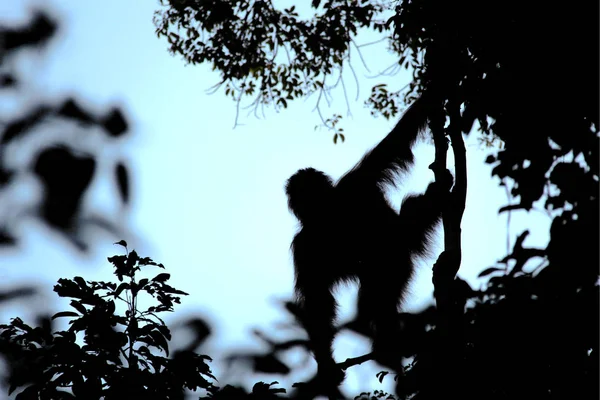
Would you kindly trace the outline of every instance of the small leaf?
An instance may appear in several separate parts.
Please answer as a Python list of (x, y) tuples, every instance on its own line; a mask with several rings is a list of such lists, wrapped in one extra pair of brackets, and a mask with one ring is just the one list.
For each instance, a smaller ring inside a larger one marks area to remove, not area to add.
[(126, 258), (127, 260), (126, 256), (122, 255), (116, 255), (118, 256), (108, 257), (107, 260), (114, 265), (117, 269), (122, 269), (125, 264)]
[(113, 243), (116, 245), (120, 245), (126, 248), (127, 250), (127, 242), (125, 240), (121, 240), (118, 242)]
[(153, 281), (158, 282), (163, 282), (167, 281), (170, 277), (170, 274), (168, 273), (162, 273), (160, 274), (159, 274), (155, 277), (151, 280)]
[(389, 372), (387, 371), (380, 371), (380, 372), (376, 374), (376, 376), (378, 379), (380, 383), (382, 383), (385, 376), (389, 374)]
[(82, 314), (84, 314), (84, 316), (87, 312), (87, 310), (83, 304), (78, 301), (72, 300), (70, 304), (70, 305)]
[(481, 272), (478, 276), (479, 277), (483, 277), (499, 271), (504, 271), (504, 269), (496, 267), (490, 267)]
[(136, 263), (138, 262), (139, 258), (139, 257), (136, 251), (134, 250), (132, 250), (129, 254), (127, 258), (127, 265), (129, 268), (133, 268)]
[(73, 282), (74, 280), (82, 289), (84, 288), (88, 288), (88, 287), (85, 281), (82, 277), (78, 276), (77, 276), (73, 278)]
[(107, 301), (106, 304), (107, 304), (107, 308), (106, 310), (110, 315), (114, 314), (116, 307), (114, 301)]
[(125, 283), (121, 283), (113, 294), (113, 295), (115, 298), (119, 296), (122, 292), (124, 290), (129, 288), (129, 283), (123, 282)]
[(163, 350), (168, 357), (169, 353), (168, 343), (165, 337), (157, 330), (154, 330), (150, 332), (150, 337), (155, 340), (153, 341), (155, 342), (155, 346)]
[(53, 315), (51, 318), (53, 320), (57, 318), (64, 317), (79, 317), (79, 314), (76, 313), (71, 311), (62, 311), (64, 312), (59, 312)]

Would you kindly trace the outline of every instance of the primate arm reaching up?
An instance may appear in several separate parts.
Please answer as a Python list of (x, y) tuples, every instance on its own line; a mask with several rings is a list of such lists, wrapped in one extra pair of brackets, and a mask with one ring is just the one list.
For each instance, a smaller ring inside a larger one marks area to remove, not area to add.
[(414, 159), (412, 148), (419, 135), (427, 127), (429, 108), (428, 96), (424, 94), (411, 105), (388, 135), (374, 148), (365, 155), (360, 162), (343, 176), (337, 184), (339, 188), (348, 187), (356, 188), (365, 187), (371, 188), (379, 187), (383, 184), (393, 184), (396, 173), (404, 173), (412, 166)]
[(286, 187), (289, 208), (300, 221), (300, 229), (292, 243), (297, 301), (302, 311), (302, 322), (307, 331), (318, 367), (316, 381), (328, 391), (338, 386), (344, 378), (344, 373), (335, 362), (332, 352), (332, 345), (335, 333), (336, 302), (333, 290), (339, 283), (355, 281), (360, 285), (358, 307), (361, 311), (373, 336), (373, 347), (377, 360), (397, 371), (402, 370), (402, 355), (396, 333), (397, 314), (414, 271), (415, 256), (424, 255), (431, 247), (430, 235), (439, 221), (445, 197), (443, 193), (452, 185), (452, 175), (447, 171), (447, 178), (430, 184), (425, 194), (410, 197), (404, 202), (400, 212), (392, 208), (385, 197), (383, 184), (394, 183), (397, 173), (406, 173), (413, 163), (412, 146), (428, 122), (429, 106), (428, 97), (422, 96), (408, 109), (391, 132), (336, 184), (329, 176), (312, 168), (301, 169), (288, 179)]

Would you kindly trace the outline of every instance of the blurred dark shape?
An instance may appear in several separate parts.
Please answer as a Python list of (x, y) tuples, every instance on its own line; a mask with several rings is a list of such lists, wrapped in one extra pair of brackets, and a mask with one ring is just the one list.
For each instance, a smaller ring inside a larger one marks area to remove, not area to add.
[(94, 122), (93, 116), (89, 113), (81, 108), (74, 99), (68, 99), (58, 111), (57, 114), (60, 116), (72, 119), (84, 124), (89, 124)]
[[(296, 382), (291, 386), (297, 390), (292, 398), (297, 399), (303, 400), (308, 399), (314, 399), (318, 396), (323, 393), (324, 390), (327, 390), (328, 395), (326, 396), (330, 399), (345, 399), (338, 387), (323, 387), (326, 386), (323, 382), (323, 377), (316, 376), (306, 382)], [(318, 398), (325, 398), (325, 396), (322, 396)]]
[(230, 368), (235, 362), (245, 366), (254, 372), (286, 375), (291, 372), (291, 368), (282, 361), (276, 353), (275, 351), (265, 354), (258, 352), (239, 353), (225, 357), (225, 360)]
[(51, 316), (43, 314), (44, 315), (37, 315), (36, 320), (37, 324), (46, 337), (47, 338), (49, 339), (49, 337), (52, 333), (53, 327), (53, 320)]
[(55, 34), (58, 25), (45, 13), (40, 11), (36, 11), (31, 22), (27, 25), (23, 27), (13, 28), (6, 28), (0, 27), (0, 62), (3, 51), (9, 52), (13, 50), (27, 46), (32, 46), (41, 45)]
[[(77, 157), (76, 143), (69, 142), (57, 145), (45, 140), (38, 141), (41, 148), (38, 159), (34, 161), (34, 173), (41, 178), (46, 194), (40, 213), (47, 223), (62, 230), (72, 230), (67, 238), (80, 250), (85, 251), (89, 246), (73, 229), (77, 223), (91, 224), (110, 232), (115, 232), (119, 230), (114, 225), (113, 218), (102, 215), (92, 215), (78, 221), (83, 215), (79, 206), (94, 175), (99, 156), (95, 154), (88, 154), (84, 157)], [(81, 124), (80, 128), (73, 127), (74, 130), (83, 129), (77, 132), (83, 134), (89, 129), (100, 125), (105, 119), (100, 114), (88, 111), (71, 97), (62, 103), (55, 105), (39, 105), (23, 116), (8, 123), (0, 140), (0, 186), (8, 184), (16, 172), (3, 165), (4, 156), (8, 150), (8, 145), (17, 142), (28, 135), (43, 135), (44, 124), (57, 119), (75, 122)], [(131, 195), (130, 176), (123, 161), (116, 161), (113, 174), (109, 179), (116, 179), (117, 194), (122, 204), (129, 204)], [(101, 132), (113, 138), (113, 135), (102, 128)], [(7, 237), (15, 236), (10, 234), (11, 227), (7, 226)], [(13, 244), (15, 241), (7, 240), (0, 243)], [(124, 118), (119, 111), (119, 118)], [(113, 109), (112, 116), (116, 115)]]
[(231, 368), (235, 363), (256, 372), (287, 375), (291, 372), (291, 368), (282, 361), (279, 353), (294, 347), (299, 346), (303, 347), (308, 350), (308, 340), (298, 340), (278, 342), (265, 334), (259, 330), (253, 330), (254, 335), (266, 344), (269, 350), (265, 351), (251, 351), (241, 350), (225, 357), (225, 363)]
[(283, 308), (298, 320), (302, 316), (302, 311), (299, 305), (294, 301), (284, 301), (283, 304)]
[(107, 117), (102, 117), (99, 115), (95, 115), (81, 107), (74, 98), (69, 98), (61, 105), (53, 106), (43, 105), (39, 105), (22, 117), (8, 123), (0, 140), (0, 145), (4, 145), (27, 134), (35, 127), (43, 123), (44, 119), (54, 117), (65, 118), (86, 125), (96, 124), (113, 131), (105, 131), (109, 136), (113, 137), (124, 134), (123, 129), (128, 129), (127, 125), (121, 112), (113, 109)]
[[(25, 135), (32, 132), (33, 128), (40, 126), (45, 119), (56, 118), (64, 118), (85, 125), (99, 125), (106, 129), (102, 130), (111, 137), (124, 134), (120, 129), (129, 129), (121, 112), (113, 109), (107, 117), (100, 116), (86, 110), (79, 105), (73, 98), (69, 98), (60, 105), (39, 105), (21, 117), (9, 122), (4, 130), (0, 140), (0, 146), (6, 145), (16, 139), (22, 138)], [(106, 131), (110, 128), (113, 132)]]
[(15, 78), (12, 74), (0, 74), (0, 89), (14, 87), (12, 86), (16, 86), (17, 82)]
[[(74, 97), (63, 100), (34, 103), (6, 118), (0, 128), (0, 189), (17, 184), (27, 166), (7, 164), (7, 152), (27, 146), (26, 154), (35, 154), (26, 165), (33, 165), (33, 173), (39, 177), (45, 193), (42, 204), (34, 204), (35, 213), (51, 226), (58, 229), (79, 251), (88, 251), (89, 239), (83, 238), (81, 227), (91, 225), (118, 234), (122, 228), (116, 226), (116, 216), (87, 213), (83, 201), (94, 178), (101, 155), (85, 145), (87, 129), (101, 128), (99, 132), (110, 138), (123, 137), (128, 131), (128, 123), (123, 111), (115, 107), (99, 112), (87, 108)], [(44, 46), (57, 30), (57, 23), (47, 14), (38, 10), (26, 24), (16, 27), (0, 26), (0, 90), (18, 86), (22, 78), (17, 64), (2, 65), (3, 57), (18, 52), (28, 46)], [(123, 205), (129, 204), (131, 196), (131, 178), (125, 162), (115, 159), (112, 174), (108, 177), (117, 188), (118, 202)], [(31, 215), (31, 209), (18, 208), (19, 203), (11, 202), (10, 193), (7, 203), (18, 205), (11, 213), (16, 219), (0, 221), (0, 245), (16, 245), (19, 238), (14, 230), (20, 216)], [(63, 136), (45, 135), (45, 125), (56, 120), (75, 123)], [(78, 157), (80, 141), (69, 140), (71, 133), (82, 134), (81, 141), (87, 155)], [(40, 140), (26, 141), (22, 139), (33, 135)], [(107, 179), (103, 174), (100, 179)]]
[(4, 131), (0, 140), (0, 146), (4, 146), (12, 141), (21, 137), (32, 130), (32, 128), (42, 123), (43, 120), (52, 114), (52, 110), (47, 106), (38, 106), (21, 118), (12, 121), (8, 123)]
[(35, 174), (41, 178), (44, 187), (45, 195), (42, 210), (42, 217), (51, 225), (63, 229), (69, 229), (74, 225), (76, 213), (79, 209), (82, 196), (93, 176), (96, 164), (94, 159), (88, 156), (78, 157), (67, 148), (62, 146), (44, 150), (40, 155), (34, 167)]
[(119, 190), (125, 204), (129, 203), (130, 199), (130, 194), (129, 179), (126, 167), (120, 161), (117, 165), (115, 169), (116, 177)]
[(10, 182), (13, 175), (12, 173), (1, 166), (0, 167), (0, 186), (3, 186), (9, 183)]
[(17, 241), (16, 239), (9, 231), (6, 227), (0, 227), (0, 245), (15, 245)]
[(76, 120), (81, 123), (86, 124), (96, 124), (103, 127), (108, 136), (116, 138), (125, 134), (128, 129), (128, 124), (121, 110), (117, 108), (112, 108), (107, 115), (103, 116), (98, 115), (94, 115), (83, 108), (73, 99), (68, 99), (60, 109), (58, 110), (57, 115)]
[(288, 374), (292, 370), (274, 355), (266, 355), (262, 356), (254, 357), (254, 370), (258, 372), (264, 373), (281, 374)]
[(212, 331), (209, 325), (204, 319), (197, 317), (194, 318), (191, 318), (184, 323), (184, 327), (185, 326), (192, 330), (194, 334), (194, 338), (190, 344), (186, 346), (186, 350), (190, 351), (194, 351), (198, 349), (206, 340), (210, 335)]
[(128, 124), (120, 109), (114, 107), (107, 116), (102, 119), (99, 123), (104, 127), (108, 134), (112, 137), (119, 137), (126, 133), (128, 129)]
[(21, 287), (10, 289), (4, 290), (0, 290), (0, 303), (12, 300), (18, 298), (31, 296), (35, 294), (36, 290), (32, 287), (24, 286), (26, 287)]

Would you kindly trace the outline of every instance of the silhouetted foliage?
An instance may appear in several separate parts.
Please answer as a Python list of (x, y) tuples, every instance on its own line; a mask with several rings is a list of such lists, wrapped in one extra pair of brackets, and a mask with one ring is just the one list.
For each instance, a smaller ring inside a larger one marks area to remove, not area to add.
[[(81, 201), (89, 190), (90, 184), (99, 174), (95, 167), (104, 155), (90, 151), (90, 146), (84, 146), (94, 131), (100, 131), (109, 140), (116, 140), (129, 132), (129, 123), (121, 110), (113, 107), (105, 113), (90, 111), (73, 97), (51, 103), (33, 103), (0, 121), (0, 192), (9, 193), (2, 201), (12, 204), (11, 189), (19, 184), (29, 173), (33, 173), (44, 193), (40, 203), (25, 205), (11, 205), (11, 214), (0, 216), (0, 245), (18, 245), (18, 225), (23, 216), (34, 215), (63, 235), (79, 250), (86, 251), (89, 246), (89, 239), (83, 236), (83, 225), (93, 225), (117, 234), (122, 232), (122, 220), (116, 221), (116, 216), (106, 215), (86, 216)], [(29, 22), (23, 26), (5, 27), (0, 25), (0, 90), (15, 90), (18, 97), (22, 79), (17, 63), (10, 62), (25, 48), (33, 46), (44, 47), (57, 31), (58, 23), (45, 12), (36, 11)], [(130, 175), (126, 163), (119, 159), (114, 166), (114, 174), (108, 178), (114, 181), (117, 188), (116, 195), (121, 197), (118, 201), (125, 207), (130, 203)], [(25, 163), (16, 161), (10, 156), (25, 149), (29, 156)], [(72, 140), (76, 134), (80, 140)]]
[(281, 399), (280, 393), (286, 393), (285, 389), (273, 387), (279, 383), (275, 381), (268, 384), (263, 382), (259, 382), (254, 385), (250, 393), (241, 388), (228, 385), (213, 395), (208, 396), (210, 399), (223, 400), (264, 400)]
[[(277, 10), (271, 1), (244, 0), (236, 2), (201, 2), (164, 0), (162, 9), (155, 14), (155, 22), (158, 35), (168, 39), (170, 52), (182, 55), (187, 62), (195, 64), (208, 61), (221, 73), (222, 79), (217, 86), (225, 85), (225, 93), (237, 101), (245, 96), (256, 96), (253, 105), (273, 104), (278, 108), (286, 108), (289, 101), (329, 89), (324, 79), (335, 71), (340, 71), (344, 62), (348, 57), (351, 37), (362, 27), (381, 29), (385, 24), (377, 19), (377, 13), (382, 12), (384, 7), (374, 3), (366, 2), (362, 4), (337, 1), (328, 2), (313, 20), (301, 20), (294, 6), (284, 10)], [(276, 55), (285, 53), (291, 57), (281, 59)]]
[[(52, 332), (50, 325), (33, 328), (18, 318), (13, 318), (10, 324), (0, 326), (0, 350), (9, 360), (9, 393), (26, 386), (16, 399), (36, 398), (45, 399), (71, 398), (92, 399), (115, 399), (143, 397), (149, 399), (183, 399), (184, 389), (217, 391), (212, 382), (214, 378), (207, 363), (210, 357), (187, 351), (178, 351), (169, 358), (170, 331), (159, 315), (165, 312), (172, 312), (185, 293), (167, 284), (169, 274), (161, 273), (151, 278), (139, 278), (141, 270), (164, 266), (146, 257), (139, 257), (134, 250), (125, 255), (116, 255), (108, 259), (115, 269), (115, 274), (121, 283), (88, 281), (80, 277), (59, 280), (53, 290), (61, 297), (71, 298), (72, 311), (57, 312), (51, 319), (69, 318), (69, 329)], [(156, 303), (144, 310), (138, 308), (141, 296), (149, 296)]]
[(383, 391), (377, 390), (373, 391), (373, 393), (369, 392), (366, 392), (362, 393), (354, 398), (354, 400), (381, 400), (379, 399), (388, 400), (397, 400), (395, 399), (397, 398), (390, 394)]
[[(151, 278), (139, 277), (149, 269), (165, 267), (147, 257), (141, 257), (133, 250), (124, 255), (117, 255), (108, 258), (118, 282), (88, 281), (78, 276), (71, 279), (60, 279), (53, 289), (60, 297), (71, 298), (72, 311), (61, 311), (48, 318), (41, 318), (38, 327), (32, 327), (16, 317), (8, 324), (0, 324), (0, 353), (8, 364), (7, 379), (9, 395), (15, 391), (17, 400), (32, 399), (155, 399), (184, 399), (187, 391), (204, 391), (199, 399), (278, 399), (285, 389), (276, 387), (278, 382), (256, 382), (251, 392), (229, 385), (219, 388), (208, 364), (211, 358), (194, 352), (209, 336), (210, 329), (205, 321), (196, 317), (185, 323), (195, 332), (195, 340), (188, 348), (176, 350), (170, 355), (171, 332), (159, 314), (174, 311), (174, 307), (186, 293), (169, 285), (170, 273), (160, 273)], [(53, 331), (52, 321), (60, 318), (68, 318), (69, 329)], [(139, 305), (143, 298), (152, 299), (154, 304), (142, 310)], [(21, 290), (6, 296), (29, 294)], [(125, 240), (115, 243), (128, 248)]]
[[(458, 277), (455, 282), (456, 303), (464, 310), (455, 337), (442, 341), (438, 335), (439, 314), (433, 309), (404, 318), (405, 332), (410, 332), (411, 359), (401, 383), (401, 397), (413, 395), (415, 399), (598, 398), (598, 280), (599, 82), (598, 2), (571, 3), (554, 6), (512, 1), (453, 1), (414, 0), (398, 2), (311, 1), (313, 15), (302, 19), (294, 7), (279, 11), (271, 1), (206, 2), (162, 0), (163, 7), (154, 15), (158, 35), (167, 38), (170, 52), (183, 56), (188, 63), (209, 62), (221, 75), (219, 86), (238, 103), (246, 96), (254, 96), (254, 106), (286, 107), (289, 101), (315, 93), (326, 94), (334, 87), (344, 67), (352, 67), (350, 54), (362, 26), (380, 34), (398, 58), (397, 69), (409, 67), (414, 77), (406, 91), (392, 91), (384, 84), (375, 84), (366, 103), (376, 112), (387, 117), (397, 115), (400, 100), (412, 101), (424, 93), (436, 93), (450, 127), (468, 134), (476, 124), (483, 142), (500, 144), (501, 149), (487, 160), (495, 166), (491, 173), (509, 188), (514, 201), (499, 211), (542, 209), (553, 219), (547, 248), (525, 247), (526, 233), (519, 237), (510, 255), (481, 273), (489, 281), (483, 291), (473, 290)], [(279, 352), (289, 346), (311, 347), (299, 338), (280, 343), (270, 338), (271, 355), (280, 361)], [(442, 359), (441, 344), (455, 346), (451, 360)], [(369, 335), (352, 322), (341, 329), (348, 328)], [(360, 359), (343, 364), (350, 367), (365, 360)]]

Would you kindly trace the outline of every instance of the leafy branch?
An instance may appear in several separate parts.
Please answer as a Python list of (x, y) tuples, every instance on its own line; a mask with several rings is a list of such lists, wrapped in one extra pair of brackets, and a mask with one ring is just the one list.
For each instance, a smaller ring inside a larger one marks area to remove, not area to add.
[[(133, 250), (124, 255), (117, 255), (108, 258), (120, 283), (84, 280), (81, 276), (70, 279), (59, 279), (53, 290), (61, 297), (71, 298), (70, 306), (74, 310), (58, 312), (50, 319), (69, 318), (68, 330), (51, 332), (50, 326), (33, 328), (16, 317), (8, 324), (0, 325), (0, 351), (10, 359), (21, 361), (11, 364), (9, 395), (21, 386), (28, 386), (15, 398), (68, 399), (74, 398), (101, 399), (133, 398), (137, 396), (160, 399), (183, 399), (184, 388), (192, 390), (203, 389), (210, 393), (218, 390), (210, 380), (215, 380), (207, 363), (211, 357), (196, 354), (191, 351), (178, 351), (169, 359), (170, 330), (158, 314), (174, 311), (174, 305), (180, 303), (180, 296), (188, 294), (167, 284), (171, 274), (161, 272), (152, 278), (137, 279), (137, 274), (148, 267), (165, 268), (148, 257), (141, 257)], [(139, 299), (142, 292), (150, 296), (156, 303), (144, 310), (139, 309)], [(116, 301), (126, 304), (124, 315), (117, 313)], [(127, 248), (125, 241), (116, 243)]]

